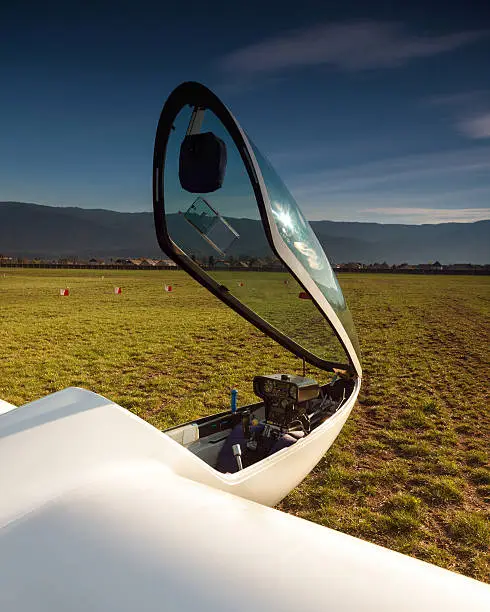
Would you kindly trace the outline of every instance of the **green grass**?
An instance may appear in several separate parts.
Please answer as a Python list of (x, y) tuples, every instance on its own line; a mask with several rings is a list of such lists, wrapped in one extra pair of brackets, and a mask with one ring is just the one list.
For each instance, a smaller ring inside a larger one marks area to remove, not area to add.
[(487, 550), (490, 548), (490, 527), (489, 523), (482, 514), (476, 513), (470, 513), (457, 513), (452, 519), (448, 526), (449, 535), (457, 541), (467, 545), (467, 546)]
[[(488, 410), (488, 318), (490, 311), (490, 281), (489, 277), (381, 275), (340, 275), (340, 280), (360, 335), (364, 373), (360, 399), (334, 446), (303, 483), (279, 505), (286, 511), (483, 580), (489, 580), (488, 532), (490, 416)], [(70, 385), (86, 387), (111, 398), (159, 428), (228, 408), (230, 388), (237, 387), (241, 404), (254, 400), (250, 381), (255, 374), (285, 371), (301, 372), (301, 362), (249, 325), (179, 271), (132, 272), (0, 269), (0, 397), (19, 405)], [(284, 306), (283, 319), (295, 324), (295, 333), (301, 334), (307, 305), (296, 298), (296, 287), (283, 285), (280, 274), (221, 273), (232, 290), (258, 302), (260, 291)], [(312, 345), (323, 345), (336, 352), (327, 334), (320, 335), (318, 320), (308, 319)], [(307, 374), (325, 381), (325, 376), (309, 366)], [(59, 287), (70, 286), (71, 296), (59, 297)], [(165, 282), (175, 285), (171, 295), (162, 290)], [(113, 295), (115, 285), (123, 287), (122, 295)], [(236, 280), (245, 280), (245, 288), (237, 288)]]

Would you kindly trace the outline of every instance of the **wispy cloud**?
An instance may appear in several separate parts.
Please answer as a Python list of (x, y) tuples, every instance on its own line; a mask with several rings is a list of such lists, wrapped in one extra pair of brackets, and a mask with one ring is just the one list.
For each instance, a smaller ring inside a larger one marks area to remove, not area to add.
[(232, 74), (252, 75), (269, 74), (282, 71), (288, 68), (297, 68), (314, 65), (331, 65), (345, 71), (355, 71), (394, 67), (416, 58), (427, 57), (450, 51), (474, 42), (483, 37), (488, 36), (488, 31), (469, 31), (436, 36), (423, 36), (407, 33), (402, 24), (391, 22), (363, 21), (329, 23), (291, 31), (283, 35), (270, 38), (231, 53), (221, 61), (222, 68)]
[(487, 177), (490, 170), (490, 147), (482, 147), (445, 152), (420, 154), (366, 163), (339, 170), (327, 170), (316, 172), (310, 172), (291, 176), (290, 181), (295, 188), (295, 193), (300, 192), (304, 196), (311, 196), (347, 192), (365, 192), (372, 189), (378, 190), (386, 188), (391, 189), (402, 184), (419, 184), (424, 180), (440, 179), (449, 175), (452, 179), (458, 177), (467, 178), (483, 172)]
[(391, 222), (420, 224), (429, 223), (454, 222), (473, 222), (490, 219), (490, 208), (443, 209), (432, 208), (388, 207), (368, 208), (363, 210), (364, 216), (367, 220), (374, 220), (380, 217)]
[(430, 97), (424, 101), (432, 105), (450, 107), (471, 109), (479, 106), (487, 100), (490, 92), (487, 90), (470, 90), (470, 91), (450, 93)]
[(411, 223), (468, 222), (490, 218), (488, 204), (490, 193), (490, 146), (479, 146), (473, 148), (444, 152), (413, 155), (360, 164), (343, 169), (298, 173), (285, 176), (288, 185), (309, 218), (316, 219), (349, 220)]
[(490, 138), (490, 110), (489, 112), (465, 118), (459, 122), (459, 127), (462, 132), (469, 137), (475, 139), (479, 139)]
[(448, 109), (456, 129), (465, 136), (471, 139), (481, 139), (490, 138), (490, 91), (486, 90), (475, 91), (456, 93), (439, 96), (429, 99), (429, 103)]
[(464, 193), (460, 193), (460, 202), (452, 201), (448, 193), (443, 197), (439, 198), (408, 196), (400, 192), (378, 197), (374, 195), (365, 197), (361, 195), (344, 196), (336, 198), (326, 197), (315, 200), (299, 200), (303, 210), (308, 219), (313, 220), (364, 221), (375, 221), (385, 223), (412, 223), (471, 222), (490, 219), (490, 207), (477, 205), (471, 206), (465, 198)]
[(314, 206), (303, 205), (302, 208), (309, 220), (323, 220), (392, 223), (433, 224), (448, 222), (461, 223), (468, 223), (486, 220), (490, 220), (490, 207), (469, 207), (461, 208), (437, 207), (428, 199), (420, 198), (420, 202), (415, 198), (411, 201), (402, 197), (397, 198), (395, 194), (392, 198), (383, 203), (383, 199), (370, 198), (366, 200), (361, 198), (348, 202), (336, 200), (332, 201), (328, 200)]

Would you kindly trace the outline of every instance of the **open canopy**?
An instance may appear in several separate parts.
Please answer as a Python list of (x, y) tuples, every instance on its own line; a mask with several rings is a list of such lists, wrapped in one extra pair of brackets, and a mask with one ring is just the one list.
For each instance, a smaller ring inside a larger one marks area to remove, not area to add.
[[(301, 358), (324, 370), (340, 368), (361, 374), (358, 342), (351, 316), (336, 278), (320, 243), (296, 202), (269, 162), (260, 152), (220, 100), (207, 88), (197, 83), (184, 83), (174, 90), (163, 107), (155, 141), (153, 183), (155, 225), (160, 246), (174, 261), (215, 295), (257, 327)], [(260, 274), (249, 274), (256, 266), (265, 271)]]

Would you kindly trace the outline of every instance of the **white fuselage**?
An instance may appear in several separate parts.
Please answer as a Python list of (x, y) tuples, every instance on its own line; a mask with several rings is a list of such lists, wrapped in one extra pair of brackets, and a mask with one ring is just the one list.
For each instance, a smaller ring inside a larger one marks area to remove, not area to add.
[(329, 446), (350, 412), (349, 404), (311, 434), (311, 444), (298, 443), (235, 475), (222, 475), (166, 435), (101, 396), (79, 389), (68, 389), (0, 415), (0, 611), (5, 612), (125, 611), (162, 609), (170, 611), (239, 612), (279, 610), (285, 612), (332, 610), (350, 612), (411, 612), (429, 610), (486, 612), (490, 607), (490, 590), (486, 585), (250, 501), (254, 497), (272, 503), (298, 482)]

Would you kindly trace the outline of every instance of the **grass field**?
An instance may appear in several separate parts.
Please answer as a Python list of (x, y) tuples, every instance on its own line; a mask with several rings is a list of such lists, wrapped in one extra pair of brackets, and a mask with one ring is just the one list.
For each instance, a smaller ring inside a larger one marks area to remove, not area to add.
[[(490, 436), (488, 334), (490, 307), (490, 277), (382, 275), (342, 275), (339, 279), (356, 322), (363, 355), (364, 378), (359, 401), (333, 448), (302, 484), (279, 505), (283, 510), (483, 580), (490, 580), (490, 524), (488, 511), (490, 498), (489, 444)], [(19, 405), (71, 385), (89, 388), (110, 398), (160, 428), (227, 408), (230, 388), (237, 387), (241, 404), (254, 400), (250, 382), (255, 374), (285, 371), (301, 372), (301, 362), (265, 337), (179, 271), (141, 272), (0, 269), (0, 398)], [(232, 276), (246, 281), (245, 291), (258, 272)], [(59, 297), (59, 288), (69, 286), (71, 296)], [(324, 380), (326, 376), (308, 367), (308, 374)], [(163, 282), (174, 285), (174, 293), (163, 292)], [(116, 284), (122, 286), (122, 295), (113, 295)]]

